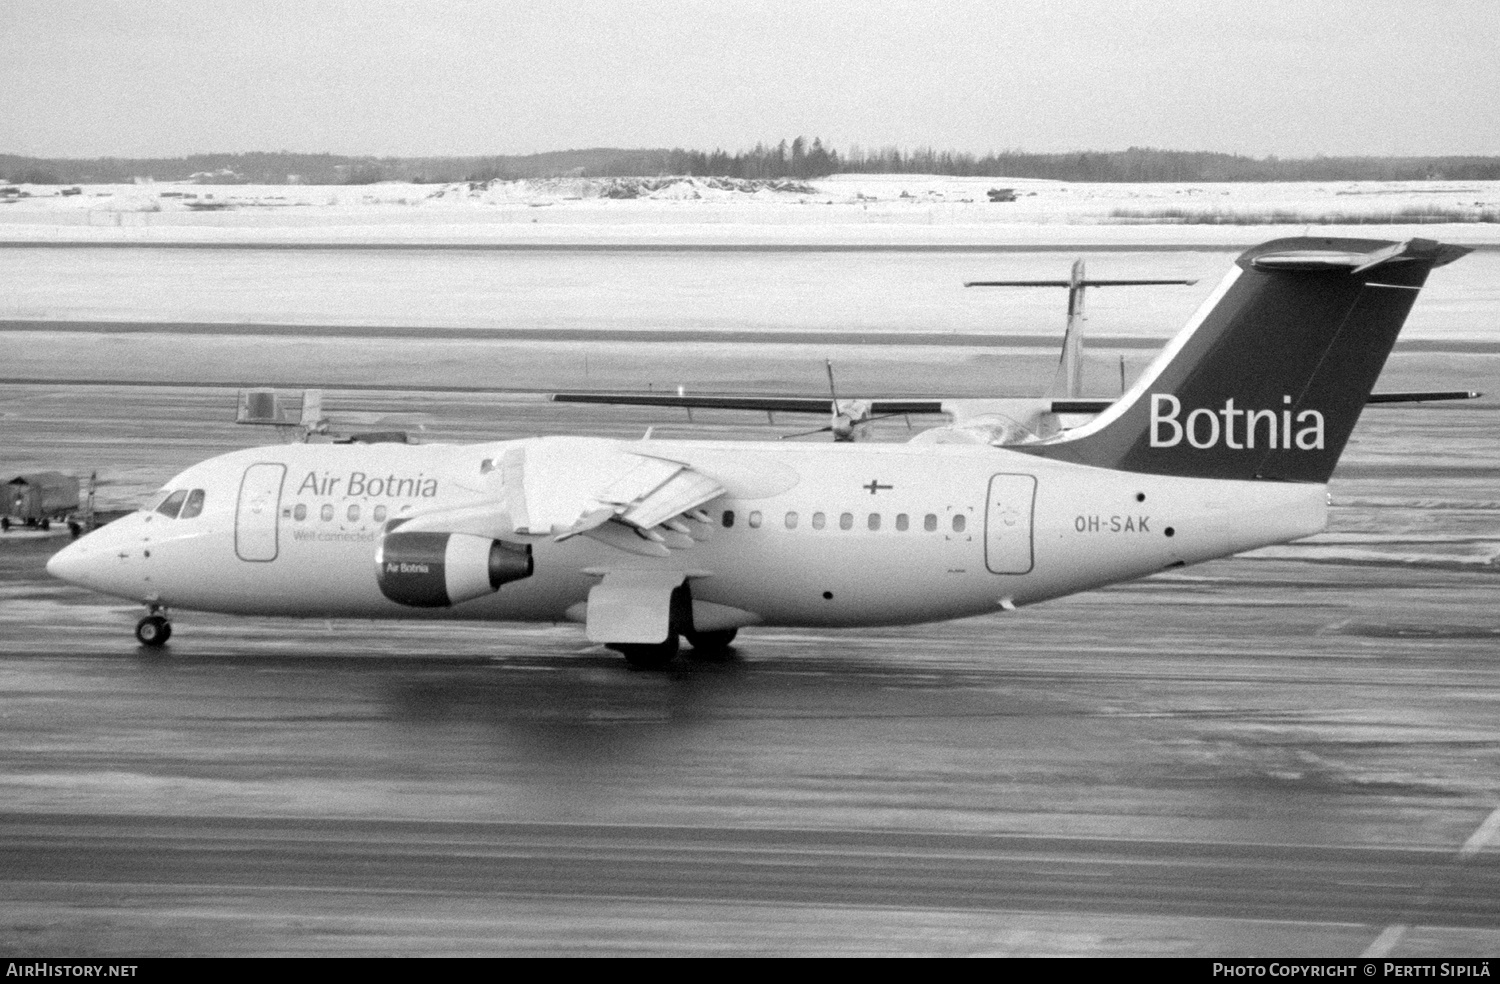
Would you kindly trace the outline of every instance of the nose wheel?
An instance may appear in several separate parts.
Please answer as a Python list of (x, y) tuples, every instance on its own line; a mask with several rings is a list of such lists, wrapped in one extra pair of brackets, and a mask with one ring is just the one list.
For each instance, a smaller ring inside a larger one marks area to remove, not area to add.
[(153, 613), (142, 618), (137, 624), (135, 631), (135, 635), (141, 645), (151, 648), (159, 648), (167, 642), (171, 634), (171, 623), (164, 615)]

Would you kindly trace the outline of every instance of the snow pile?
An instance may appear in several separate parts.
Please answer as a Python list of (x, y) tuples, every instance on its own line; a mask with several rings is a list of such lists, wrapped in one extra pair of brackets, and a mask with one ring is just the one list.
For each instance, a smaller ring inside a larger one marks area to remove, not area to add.
[(560, 200), (609, 199), (616, 200), (642, 199), (675, 201), (688, 200), (728, 200), (744, 196), (783, 195), (792, 196), (817, 194), (819, 190), (810, 184), (784, 179), (747, 179), (685, 176), (585, 178), (578, 177), (523, 180), (496, 179), (488, 182), (471, 182), (444, 186), (429, 194), (428, 200), (480, 200), (492, 202), (532, 202), (543, 199)]

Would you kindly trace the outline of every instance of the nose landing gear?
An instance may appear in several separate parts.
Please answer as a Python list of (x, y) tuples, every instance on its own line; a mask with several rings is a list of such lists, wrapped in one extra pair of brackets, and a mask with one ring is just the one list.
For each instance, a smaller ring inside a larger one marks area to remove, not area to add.
[(135, 636), (142, 645), (149, 648), (159, 648), (166, 644), (171, 635), (171, 624), (161, 607), (152, 605), (149, 614), (140, 619), (135, 629)]

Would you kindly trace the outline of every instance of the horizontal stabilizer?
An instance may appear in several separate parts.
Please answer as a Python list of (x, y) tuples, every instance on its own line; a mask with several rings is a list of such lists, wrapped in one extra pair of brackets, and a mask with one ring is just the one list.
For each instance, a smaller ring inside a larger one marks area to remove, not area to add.
[(1319, 272), (1341, 270), (1356, 274), (1369, 272), (1389, 265), (1421, 261), (1430, 269), (1448, 264), (1473, 251), (1469, 248), (1416, 238), (1367, 251), (1360, 248), (1370, 241), (1348, 240), (1352, 248), (1330, 248), (1312, 244), (1310, 240), (1290, 241), (1299, 244), (1294, 248), (1262, 252), (1250, 259), (1249, 266), (1258, 270), (1292, 272)]

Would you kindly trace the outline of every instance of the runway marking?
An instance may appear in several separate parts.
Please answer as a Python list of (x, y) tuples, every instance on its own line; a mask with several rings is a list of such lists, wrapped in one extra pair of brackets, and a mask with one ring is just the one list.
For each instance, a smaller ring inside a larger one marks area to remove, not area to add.
[(1367, 958), (1377, 958), (1387, 956), (1400, 940), (1408, 928), (1405, 924), (1396, 924), (1386, 928), (1360, 956)]
[[(1496, 807), (1462, 845), (1459, 849), (1454, 863), (1458, 864), (1482, 851), (1500, 832), (1500, 807)], [(1394, 924), (1385, 928), (1361, 956), (1368, 958), (1383, 957), (1388, 955), (1400, 941), (1409, 927), (1405, 924)]]
[(1481, 851), (1495, 836), (1500, 830), (1500, 807), (1497, 807), (1465, 842), (1460, 849), (1459, 854), (1460, 858), (1467, 858)]

